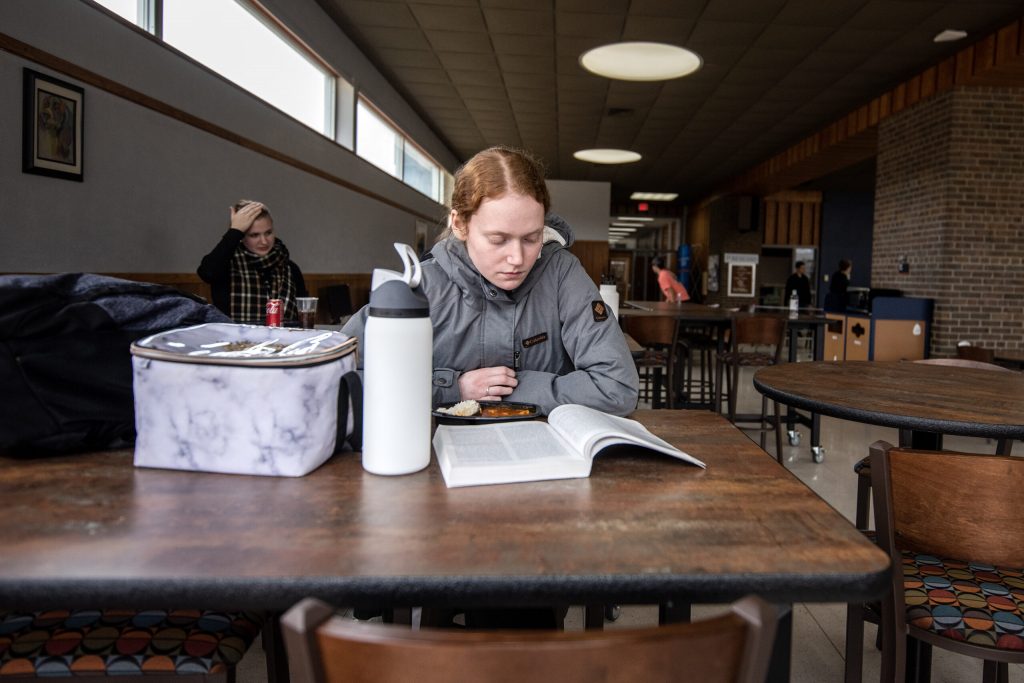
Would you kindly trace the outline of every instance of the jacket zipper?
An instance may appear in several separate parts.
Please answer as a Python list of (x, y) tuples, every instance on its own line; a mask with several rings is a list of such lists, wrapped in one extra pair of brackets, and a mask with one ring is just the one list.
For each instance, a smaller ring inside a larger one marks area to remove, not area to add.
[(518, 308), (518, 303), (513, 303), (513, 319), (512, 323), (513, 337), (513, 348), (514, 352), (513, 357), (513, 370), (518, 373), (520, 366), (520, 350), (516, 341), (517, 318)]

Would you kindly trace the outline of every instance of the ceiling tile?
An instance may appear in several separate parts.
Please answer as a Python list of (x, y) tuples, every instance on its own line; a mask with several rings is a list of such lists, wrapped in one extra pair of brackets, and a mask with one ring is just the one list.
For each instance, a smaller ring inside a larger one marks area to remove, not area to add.
[(406, 84), (445, 84), (451, 82), (448, 73), (442, 69), (435, 69), (417, 68), (400, 66), (394, 67), (390, 70)]
[[(492, 86), (501, 84), (501, 73), (496, 69), (484, 69), (472, 71), (451, 69), (447, 71), (447, 75), (455, 85), (459, 87), (466, 86)], [(504, 93), (504, 87), (500, 88)]]
[(528, 55), (499, 55), (498, 62), (503, 70), (509, 73), (521, 74), (519, 73), (531, 74), (552, 73), (555, 61), (553, 57), (536, 56)]
[[(411, 10), (417, 22), (422, 28), (430, 30), (447, 30), (459, 32), (485, 32), (486, 30), (482, 13), (478, 7), (463, 7), (416, 3), (411, 6)], [(388, 11), (377, 10), (383, 14)]]
[(547, 58), (553, 61), (555, 53), (555, 41), (552, 35), (524, 35), (502, 34), (492, 34), (492, 42), (497, 55), (514, 55), (533, 56)]
[(366, 40), (379, 49), (387, 48), (417, 50), (429, 50), (433, 48), (419, 28), (393, 28), (374, 26), (361, 26), (360, 31)]
[(672, 17), (630, 14), (627, 18), (621, 39), (628, 41), (654, 41), (683, 46), (687, 45), (695, 23), (692, 19), (681, 17)]
[(476, 32), (462, 32), (439, 30), (428, 30), (425, 34), (430, 44), (435, 50), (453, 53), (467, 53), (481, 55), (492, 55), (493, 47), (487, 34)]
[(786, 0), (710, 0), (707, 4), (701, 17), (713, 21), (731, 21), (740, 20), (765, 24), (774, 18), (785, 4)]
[(405, 66), (423, 68), (438, 68), (441, 66), (440, 62), (432, 51), (426, 50), (411, 50), (387, 48), (379, 51), (378, 53), (383, 61), (392, 67)]
[(338, 3), (337, 10), (353, 24), (362, 27), (374, 26), (379, 27), (416, 28), (417, 23), (413, 14), (405, 3), (394, 3), (388, 6), (387, 11), (381, 11), (381, 4), (373, 0), (347, 0), (343, 3)]
[(438, 56), (444, 68), (451, 70), (461, 70), (465, 71), (472, 70), (480, 70), (497, 72), (499, 69), (497, 62), (492, 54), (479, 54), (448, 52), (439, 52)]
[(555, 24), (558, 36), (569, 36), (593, 38), (604, 41), (615, 41), (620, 40), (625, 22), (623, 17), (619, 15), (582, 12), (564, 12), (558, 11), (556, 15)]
[(539, 11), (523, 9), (496, 9), (484, 8), (484, 14), (488, 30), (496, 34), (530, 35), (549, 36), (554, 35), (554, 11)]
[(780, 25), (817, 26), (840, 27), (864, 5), (864, 0), (829, 0), (825, 2), (818, 0), (788, 0), (778, 14), (774, 17), (773, 22)]
[(552, 89), (556, 87), (556, 76), (554, 72), (549, 69), (545, 72), (540, 73), (524, 72), (515, 72), (506, 70), (504, 73), (504, 81), (506, 86), (525, 89), (536, 88)]

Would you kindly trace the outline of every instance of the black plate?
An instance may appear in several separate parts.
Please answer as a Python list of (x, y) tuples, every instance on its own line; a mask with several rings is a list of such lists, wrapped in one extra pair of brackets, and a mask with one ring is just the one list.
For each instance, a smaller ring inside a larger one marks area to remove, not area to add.
[[(472, 416), (456, 416), (439, 412), (435, 409), (432, 413), (439, 424), (460, 425), (477, 425), (494, 423), (535, 419), (540, 415), (538, 406), (534, 404), (510, 402), (505, 401), (493, 402), (481, 402), (482, 410), (481, 414)], [(498, 416), (487, 415), (486, 411), (489, 406), (498, 406), (516, 408), (527, 408), (530, 412), (524, 415)], [(457, 403), (449, 403), (438, 406), (442, 408), (450, 408)]]

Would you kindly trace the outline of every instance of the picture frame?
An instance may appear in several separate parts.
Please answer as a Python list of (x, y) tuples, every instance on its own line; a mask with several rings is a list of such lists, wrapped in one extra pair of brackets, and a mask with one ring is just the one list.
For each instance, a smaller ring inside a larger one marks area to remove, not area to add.
[(84, 89), (32, 69), (24, 68), (23, 116), (23, 172), (83, 182), (84, 177)]

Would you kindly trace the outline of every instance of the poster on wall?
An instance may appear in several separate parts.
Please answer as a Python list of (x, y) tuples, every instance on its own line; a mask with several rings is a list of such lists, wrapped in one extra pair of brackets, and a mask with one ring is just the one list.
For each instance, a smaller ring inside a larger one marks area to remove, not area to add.
[(719, 254), (712, 254), (708, 256), (707, 285), (707, 292), (719, 292)]
[(758, 254), (726, 253), (725, 258), (728, 267), (727, 272), (727, 296), (732, 297), (755, 297), (756, 271), (759, 258)]
[(23, 114), (23, 172), (80, 181), (83, 181), (83, 146), (84, 92), (82, 88), (25, 67), (24, 72)]

